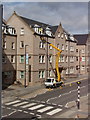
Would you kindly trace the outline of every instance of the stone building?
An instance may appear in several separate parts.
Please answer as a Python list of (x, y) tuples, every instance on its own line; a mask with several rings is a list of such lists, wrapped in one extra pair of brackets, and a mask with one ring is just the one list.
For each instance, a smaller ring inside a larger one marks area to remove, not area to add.
[[(76, 39), (72, 35), (65, 31), (66, 30), (62, 27), (61, 23), (57, 26), (51, 26), (51, 25), (40, 22), (23, 17), (18, 15), (14, 12), (10, 18), (8, 19), (7, 24), (15, 28), (17, 36), (17, 44), (16, 48), (17, 50), (16, 57), (17, 55), (16, 72), (16, 81), (18, 81), (21, 83), (26, 86), (31, 84), (42, 83), (44, 82), (47, 77), (55, 77), (55, 68), (56, 54), (58, 51), (53, 48), (46, 43), (42, 43), (41, 40), (41, 36), (44, 36), (44, 37), (47, 41), (51, 43), (58, 48), (60, 48), (62, 51), (59, 62), (59, 67), (64, 67), (64, 69), (62, 72), (62, 77), (72, 76), (77, 74), (76, 67), (76, 47), (77, 43)], [(45, 36), (49, 36), (47, 37), (45, 37)], [(47, 57), (48, 55), (48, 59)]]
[(5, 84), (13, 84), (16, 79), (16, 59), (17, 61), (16, 55), (16, 53), (17, 49), (16, 51), (17, 41), (17, 36), (15, 32), (15, 29), (14, 28), (7, 25), (6, 25), (5, 21), (3, 21), (2, 30), (2, 79), (3, 77), (2, 83)]
[(87, 72), (88, 64), (88, 43), (87, 42), (88, 38), (88, 34), (77, 34), (73, 36), (77, 39), (76, 55), (77, 57), (76, 58), (77, 62), (76, 69), (79, 74), (87, 74), (88, 70)]

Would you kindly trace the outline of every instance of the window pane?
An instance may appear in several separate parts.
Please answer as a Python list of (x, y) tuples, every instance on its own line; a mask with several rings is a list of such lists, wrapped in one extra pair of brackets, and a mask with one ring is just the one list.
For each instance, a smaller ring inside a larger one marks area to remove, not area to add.
[(15, 44), (16, 43), (12, 42), (12, 49), (15, 49)]
[(42, 78), (45, 78), (45, 71), (42, 71)]
[(11, 62), (14, 63), (15, 63), (15, 56), (13, 55), (11, 55)]
[(24, 41), (21, 41), (20, 44), (20, 48), (24, 48)]
[(21, 55), (21, 57), (20, 62), (23, 63), (24, 63), (24, 55)]
[(2, 63), (6, 63), (6, 57), (4, 56), (2, 56)]
[(24, 78), (24, 71), (20, 71), (20, 78)]
[(24, 35), (24, 28), (21, 28), (21, 33), (19, 34)]
[(85, 61), (85, 57), (82, 57), (82, 61)]

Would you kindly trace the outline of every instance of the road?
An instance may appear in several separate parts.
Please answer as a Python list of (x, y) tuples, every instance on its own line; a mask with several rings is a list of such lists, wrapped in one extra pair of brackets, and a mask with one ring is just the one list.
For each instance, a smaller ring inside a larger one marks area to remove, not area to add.
[[(56, 116), (60, 116), (60, 114), (64, 113), (64, 112), (69, 110), (70, 109), (68, 105), (70, 103), (73, 101), (75, 102), (77, 99), (77, 85), (75, 81), (72, 85), (68, 84), (65, 87), (61, 88), (54, 88), (50, 90), (45, 93), (38, 95), (32, 98), (29, 98), (25, 99), (25, 97), (19, 97), (12, 101), (6, 102), (8, 103), (3, 103), (2, 107), (3, 109), (3, 118), (7, 117), (8, 118), (33, 118), (34, 116), (38, 118), (55, 118)], [(80, 86), (80, 94), (81, 98), (83, 96), (87, 96), (88, 94), (88, 86), (89, 88), (88, 80), (86, 79), (84, 80), (82, 80)]]

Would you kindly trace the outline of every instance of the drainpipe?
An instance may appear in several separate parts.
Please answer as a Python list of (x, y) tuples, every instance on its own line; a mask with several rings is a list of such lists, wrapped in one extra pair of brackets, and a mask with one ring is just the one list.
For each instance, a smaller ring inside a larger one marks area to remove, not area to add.
[[(47, 80), (48, 76), (48, 44), (47, 42), (46, 45), (46, 77), (45, 77)], [(48, 43), (48, 38), (47, 36), (46, 40)]]

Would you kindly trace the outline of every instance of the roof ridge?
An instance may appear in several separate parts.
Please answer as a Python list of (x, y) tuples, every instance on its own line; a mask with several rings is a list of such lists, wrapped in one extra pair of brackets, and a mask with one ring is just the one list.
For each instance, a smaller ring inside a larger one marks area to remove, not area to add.
[(83, 33), (79, 34), (72, 34), (75, 35), (88, 35), (88, 33), (84, 34), (86, 33), (83, 34)]
[(28, 19), (27, 20), (35, 22), (41, 24), (48, 26), (52, 26), (52, 25), (45, 23), (38, 21), (25, 17), (21, 16), (18, 16), (24, 19)]

